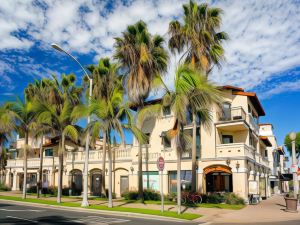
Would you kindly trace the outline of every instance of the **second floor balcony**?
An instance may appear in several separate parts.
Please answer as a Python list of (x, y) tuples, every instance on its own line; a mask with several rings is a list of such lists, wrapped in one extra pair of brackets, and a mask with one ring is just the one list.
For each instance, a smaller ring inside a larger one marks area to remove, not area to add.
[[(43, 160), (43, 167), (49, 167), (58, 166), (58, 157), (44, 157)], [(24, 160), (22, 159), (9, 159), (7, 162), (7, 168), (12, 168), (23, 167), (24, 165)], [(40, 158), (29, 158), (28, 157), (27, 164), (28, 169), (35, 168), (33, 169), (39, 168), (40, 164)]]
[(250, 113), (246, 113), (243, 107), (232, 107), (228, 108), (223, 108), (217, 115), (217, 121), (216, 123), (217, 127), (232, 127), (231, 129), (237, 128), (234, 130), (242, 129), (240, 128), (247, 129), (248, 126), (244, 124), (248, 124), (250, 128), (256, 132), (257, 134), (259, 131), (258, 120), (251, 115)]
[(246, 156), (250, 158), (254, 159), (255, 155), (255, 150), (253, 147), (249, 146), (244, 143), (230, 143), (228, 144), (220, 144), (216, 146), (216, 151), (217, 157), (223, 158), (230, 157)]

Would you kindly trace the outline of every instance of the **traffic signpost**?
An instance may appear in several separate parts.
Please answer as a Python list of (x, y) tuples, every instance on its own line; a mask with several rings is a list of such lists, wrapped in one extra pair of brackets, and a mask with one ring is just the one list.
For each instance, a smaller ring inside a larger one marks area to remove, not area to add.
[(157, 167), (160, 172), (161, 176), (160, 179), (161, 183), (160, 181), (161, 185), (160, 183), (161, 192), (160, 190), (161, 194), (161, 211), (163, 214), (164, 210), (164, 201), (163, 186), (163, 171), (165, 166), (165, 162), (163, 157), (161, 155), (157, 160)]

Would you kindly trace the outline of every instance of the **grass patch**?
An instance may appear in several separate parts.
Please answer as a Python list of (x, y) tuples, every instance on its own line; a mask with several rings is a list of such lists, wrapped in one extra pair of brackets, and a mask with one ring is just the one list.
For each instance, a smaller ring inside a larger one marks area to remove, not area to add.
[(88, 208), (102, 210), (116, 211), (125, 212), (129, 212), (143, 214), (160, 216), (171, 217), (176, 218), (189, 220), (193, 220), (198, 218), (202, 216), (198, 214), (186, 213), (185, 213), (178, 215), (177, 212), (171, 211), (166, 211), (163, 213), (162, 214), (160, 210), (145, 209), (141, 208), (137, 208), (119, 207), (118, 206), (111, 208), (106, 207), (108, 206), (98, 205), (92, 205), (86, 208)]
[(215, 208), (224, 209), (239, 210), (245, 207), (245, 205), (237, 205), (221, 204), (205, 203), (201, 203), (203, 204), (197, 204), (196, 207), (209, 208)]
[[(189, 220), (193, 220), (202, 216), (198, 214), (186, 213), (179, 215), (178, 216), (177, 212), (171, 211), (167, 211), (163, 213), (160, 212), (160, 210), (156, 210), (139, 208), (118, 207), (110, 208), (106, 207), (108, 206), (98, 205), (93, 205), (84, 208), (112, 211), (128, 212), (135, 213), (160, 216), (176, 218)], [(17, 201), (22, 202), (38, 203), (41, 204), (58, 206), (79, 207), (80, 207), (80, 203), (68, 202), (57, 203), (56, 201), (39, 199), (33, 198), (22, 199), (21, 197), (9, 196), (0, 196), (0, 199)]]
[[(204, 203), (200, 203), (202, 204), (192, 205), (185, 205), (192, 208), (193, 207), (209, 208), (213, 208), (226, 209), (237, 210), (241, 209), (245, 207), (245, 205), (236, 205), (222, 204)], [(146, 200), (145, 202), (144, 200), (144, 204), (151, 204), (160, 205), (161, 203), (161, 201)], [(127, 200), (121, 199), (123, 200), (117, 200), (119, 201), (129, 203), (127, 204), (134, 203), (140, 203), (140, 201), (138, 200)], [(167, 201), (169, 200), (163, 202), (165, 203), (163, 204), (168, 205), (176, 205), (178, 204), (174, 201)]]

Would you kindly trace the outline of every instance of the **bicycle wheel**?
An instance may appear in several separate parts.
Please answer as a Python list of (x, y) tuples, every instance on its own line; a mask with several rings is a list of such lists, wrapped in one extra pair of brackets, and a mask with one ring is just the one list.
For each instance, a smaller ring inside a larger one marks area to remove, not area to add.
[(195, 195), (193, 198), (193, 204), (201, 204), (202, 202), (202, 197), (199, 195)]
[(184, 204), (182, 205), (186, 204), (186, 197), (182, 197), (181, 200), (181, 204)]

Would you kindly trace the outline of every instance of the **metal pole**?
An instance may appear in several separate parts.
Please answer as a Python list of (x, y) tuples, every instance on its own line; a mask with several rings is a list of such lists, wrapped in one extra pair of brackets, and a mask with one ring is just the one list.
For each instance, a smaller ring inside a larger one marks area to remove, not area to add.
[(164, 211), (164, 201), (163, 186), (163, 169), (161, 172), (161, 213), (165, 212)]
[[(84, 187), (83, 198), (81, 206), (85, 207), (88, 206), (89, 206), (88, 199), (88, 170), (89, 152), (89, 133), (87, 133), (85, 147), (85, 157), (84, 174)], [(88, 104), (90, 105), (92, 94), (92, 78), (91, 80), (87, 74), (86, 74), (89, 79), (89, 100)], [(90, 122), (90, 115), (88, 115), (87, 120), (87, 124), (91, 123)]]
[(295, 140), (293, 140), (292, 143), (292, 155), (293, 171), (293, 178), (294, 194), (294, 198), (297, 198), (299, 190), (299, 185), (297, 173), (298, 168), (296, 156), (295, 144)]

